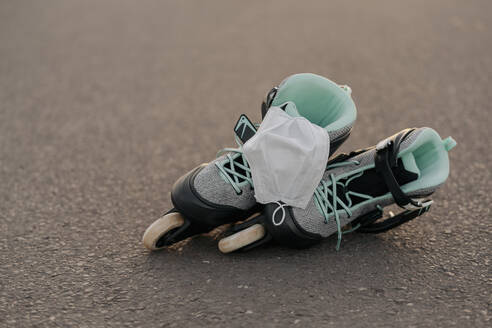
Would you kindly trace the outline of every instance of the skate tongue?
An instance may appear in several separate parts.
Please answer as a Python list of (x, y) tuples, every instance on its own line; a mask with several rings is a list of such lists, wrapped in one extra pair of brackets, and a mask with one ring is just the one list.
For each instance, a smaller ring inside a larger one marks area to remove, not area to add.
[(418, 179), (420, 176), (420, 171), (416, 163), (416, 162), (415, 158), (413, 154), (414, 153), (408, 152), (401, 157), (402, 162), (405, 169), (407, 171), (414, 173), (418, 175)]

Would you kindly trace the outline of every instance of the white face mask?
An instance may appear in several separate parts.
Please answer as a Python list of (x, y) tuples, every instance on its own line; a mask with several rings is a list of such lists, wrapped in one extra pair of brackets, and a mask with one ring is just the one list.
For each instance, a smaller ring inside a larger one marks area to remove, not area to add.
[(329, 136), (326, 130), (310, 122), (305, 117), (294, 117), (289, 114), (300, 116), (293, 102), (287, 102), (285, 111), (278, 107), (271, 107), (267, 113), (256, 134), (243, 145), (243, 151), (250, 166), (255, 192), (256, 200), (260, 203), (268, 203), (282, 201), (288, 205), (302, 208), (306, 207), (321, 179), (326, 168), (330, 148)]

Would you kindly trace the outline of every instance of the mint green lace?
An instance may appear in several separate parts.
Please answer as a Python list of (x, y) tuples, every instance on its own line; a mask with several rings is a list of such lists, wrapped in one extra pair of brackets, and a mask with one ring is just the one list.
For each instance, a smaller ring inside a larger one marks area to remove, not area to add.
[[(359, 177), (365, 172), (362, 171), (349, 177), (343, 182), (337, 181), (333, 173), (329, 175), (329, 181), (322, 180), (316, 189), (314, 195), (315, 204), (322, 215), (326, 224), (328, 223), (331, 217), (334, 217), (337, 226), (338, 238), (336, 250), (339, 251), (343, 234), (351, 232), (360, 227), (358, 225), (348, 231), (343, 231), (340, 222), (340, 215), (336, 205), (340, 205), (341, 209), (347, 213), (348, 217), (352, 217), (352, 212), (350, 208), (352, 205), (351, 195), (367, 199), (371, 199), (374, 197), (356, 192), (348, 191), (344, 192), (345, 198), (348, 200), (346, 205), (337, 195), (337, 185), (345, 190), (350, 182)], [(345, 162), (335, 163), (328, 166), (327, 169), (353, 164), (359, 165), (359, 161), (347, 161)]]
[[(232, 186), (237, 194), (241, 194), (242, 190), (240, 189), (239, 184), (244, 181), (248, 183), (253, 187), (253, 181), (251, 175), (251, 171), (248, 163), (243, 153), (241, 143), (236, 135), (235, 139), (238, 146), (238, 148), (225, 148), (221, 150), (217, 153), (217, 157), (221, 156), (222, 154), (227, 153), (225, 161), (215, 163), (216, 166), (226, 179)], [(240, 173), (236, 171), (236, 167), (244, 170), (246, 175)], [(230, 168), (224, 165), (229, 164)]]

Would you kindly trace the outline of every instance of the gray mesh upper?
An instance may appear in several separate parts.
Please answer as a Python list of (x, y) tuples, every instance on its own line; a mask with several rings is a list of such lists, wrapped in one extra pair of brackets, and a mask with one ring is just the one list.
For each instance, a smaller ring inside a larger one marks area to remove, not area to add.
[(354, 124), (349, 124), (349, 125), (334, 131), (328, 131), (329, 136), (330, 140), (331, 141), (335, 140), (341, 136), (342, 136), (348, 133), (351, 129), (353, 125)]
[(211, 202), (216, 204), (232, 206), (237, 208), (246, 210), (252, 208), (256, 203), (254, 196), (254, 191), (248, 183), (241, 188), (242, 192), (239, 196), (230, 183), (226, 181), (219, 175), (219, 171), (215, 164), (216, 162), (225, 160), (225, 154), (211, 162), (198, 173), (194, 180), (194, 187), (201, 197)]

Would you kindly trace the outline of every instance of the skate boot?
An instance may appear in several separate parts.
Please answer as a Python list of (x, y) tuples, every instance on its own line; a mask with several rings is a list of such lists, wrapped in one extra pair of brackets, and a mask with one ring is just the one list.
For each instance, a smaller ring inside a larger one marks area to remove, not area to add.
[[(174, 207), (148, 227), (143, 236), (143, 244), (150, 250), (160, 249), (195, 235), (208, 232), (221, 225), (243, 220), (262, 210), (262, 205), (256, 203), (250, 169), (240, 146), (256, 133), (256, 126), (249, 121), (246, 116), (242, 115), (235, 126), (236, 139), (239, 148), (228, 148), (219, 152), (218, 158), (207, 164), (202, 164), (180, 178), (172, 187), (171, 198)], [(356, 116), (356, 107), (350, 95), (351, 89), (345, 86), (340, 86), (325, 78), (314, 74), (296, 74), (286, 79), (277, 87), (270, 91), (262, 107), (262, 112), (266, 113), (269, 107), (278, 105), (291, 116), (302, 116), (327, 130), (331, 140), (330, 153), (334, 152), (349, 135)]]
[[(230, 235), (219, 242), (219, 249), (224, 253), (249, 249), (271, 241), (294, 248), (306, 247), (317, 243), (335, 233), (338, 235), (337, 251), (343, 234), (356, 230), (360, 232), (377, 233), (389, 230), (427, 212), (433, 202), (429, 197), (441, 185), (446, 181), (449, 173), (449, 164), (448, 153), (456, 144), (452, 137), (442, 140), (436, 131), (424, 127), (404, 130), (380, 142), (377, 146), (340, 155), (328, 161), (327, 169), (311, 200), (305, 209), (290, 207), (280, 202), (267, 204), (260, 215), (233, 227)], [(404, 209), (397, 215), (390, 214), (385, 220), (375, 221), (383, 217), (383, 208), (395, 203)], [(342, 227), (349, 225), (350, 229), (343, 231)]]

